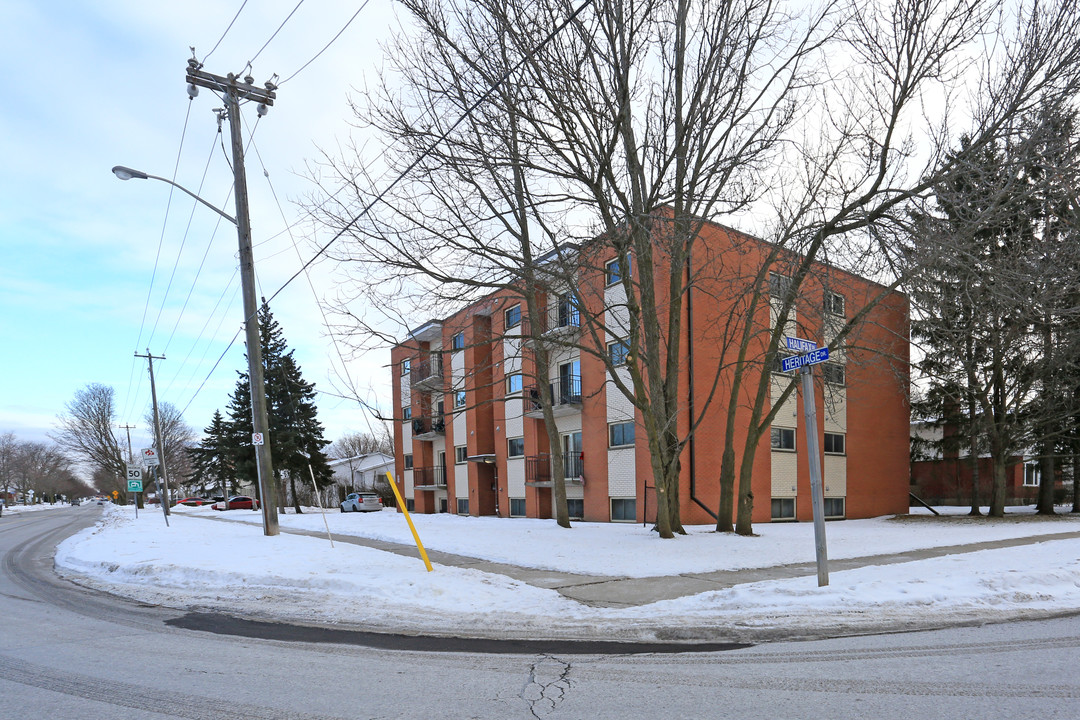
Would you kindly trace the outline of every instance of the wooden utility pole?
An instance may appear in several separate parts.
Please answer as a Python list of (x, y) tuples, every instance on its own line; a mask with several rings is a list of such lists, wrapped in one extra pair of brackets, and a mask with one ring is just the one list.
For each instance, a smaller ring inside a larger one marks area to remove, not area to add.
[(276, 87), (268, 81), (264, 88), (256, 87), (250, 75), (241, 83), (231, 72), (225, 78), (202, 71), (200, 62), (193, 58), (188, 61), (187, 81), (191, 86), (207, 88), (222, 94), (226, 104), (226, 113), (230, 122), (240, 266), (245, 322), (253, 427), (252, 440), (255, 450), (264, 535), (271, 536), (279, 534), (277, 510), (276, 484), (274, 480), (268, 430), (268, 418), (255, 289), (250, 223), (241, 124), (239, 109), (241, 100), (259, 102), (258, 112), (261, 117), (274, 102)]
[(163, 486), (163, 492), (158, 492), (161, 502), (167, 525), (170, 505), (167, 471), (164, 456), (164, 446), (159, 415), (155, 380), (153, 368), (153, 359), (165, 360), (165, 356), (153, 356), (147, 348), (147, 355), (141, 355), (136, 352), (134, 356), (147, 358), (151, 383), (155, 438), (155, 442), (157, 451), (160, 471), (160, 476)]

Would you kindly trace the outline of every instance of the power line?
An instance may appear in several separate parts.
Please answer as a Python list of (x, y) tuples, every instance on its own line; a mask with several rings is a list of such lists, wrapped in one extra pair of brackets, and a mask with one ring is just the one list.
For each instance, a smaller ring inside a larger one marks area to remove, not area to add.
[(262, 52), (268, 46), (281, 30), (289, 21), (302, 4), (303, 4), (304, 0), (300, 0), (277, 29), (252, 58), (247, 63), (247, 68), (250, 68), (255, 61)]
[[(231, 21), (217, 42), (211, 50), (202, 60), (202, 63), (205, 64), (206, 60), (214, 53), (233, 26), (240, 14), (243, 10), (247, 3), (247, 0), (244, 0)], [(192, 48), (193, 54), (195, 50)]]
[(331, 40), (314, 56), (296, 71), (283, 80), (278, 85), (279, 87), (295, 77), (325, 52), (344, 32), (355, 19), (365, 8), (370, 0), (364, 0), (363, 4), (359, 8)]
[(373, 199), (341, 229), (309, 260), (268, 299), (272, 301), (278, 295), (323, 254), (343, 235), (347, 232), (394, 188), (463, 122), (482, 104), (508, 79), (582, 13), (586, 8), (592, 4), (593, 0), (584, 0), (574, 11), (534, 48), (488, 87), (486, 91), (466, 109), (464, 113), (426, 149), (417, 157)]

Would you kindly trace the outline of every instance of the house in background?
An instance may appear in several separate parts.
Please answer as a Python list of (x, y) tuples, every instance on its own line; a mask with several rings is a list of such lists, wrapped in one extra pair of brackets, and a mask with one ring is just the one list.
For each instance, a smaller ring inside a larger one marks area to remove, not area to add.
[[(910, 492), (923, 501), (932, 505), (970, 505), (974, 472), (970, 451), (966, 449), (957, 449), (943, 439), (956, 433), (954, 426), (920, 422), (911, 425), (912, 446), (910, 478)], [(1037, 503), (1042, 470), (1039, 460), (1028, 455), (1019, 454), (1010, 457), (1006, 467), (1005, 505), (1011, 506)], [(979, 503), (984, 506), (990, 503), (993, 480), (993, 465), (990, 455), (980, 455), (977, 459)], [(1059, 469), (1059, 477), (1055, 479), (1055, 503), (1062, 502), (1066, 492)]]
[[(609, 247), (607, 256), (594, 257), (570, 287), (550, 286), (538, 299), (543, 316), (529, 319), (520, 294), (499, 290), (446, 317), (425, 323), (392, 349), (396, 480), (408, 506), (417, 512), (553, 518), (552, 452), (562, 454), (570, 518), (590, 521), (653, 522), (657, 500), (641, 415), (610, 379), (602, 355), (618, 366), (633, 361), (628, 353), (624, 273), (634, 273), (634, 257), (623, 269)], [(869, 312), (856, 340), (816, 370), (817, 444), (823, 455), (826, 516), (833, 519), (870, 517), (908, 511), (909, 442), (908, 371), (908, 300), (904, 295), (832, 267), (818, 263), (807, 278), (785, 333), (826, 344), (849, 318), (883, 295)], [(728, 403), (723, 391), (735, 351), (717, 336), (745, 303), (744, 279), (758, 274), (772, 246), (717, 224), (705, 223), (694, 247), (693, 267), (700, 269), (710, 263), (733, 275), (699, 279), (685, 305), (679, 363), (683, 368), (679, 429), (684, 434), (695, 409), (703, 407), (714, 386), (718, 390), (682, 457), (679, 496), (684, 524), (712, 524), (719, 504), (718, 479)], [(754, 522), (812, 519), (809, 467), (801, 394), (788, 397), (753, 457)], [(776, 309), (790, 283), (778, 262), (769, 278), (769, 299), (744, 321), (762, 338), (775, 326)], [(794, 377), (760, 361), (748, 368), (745, 387), (755, 387), (768, 372), (774, 403)], [(540, 325), (542, 340), (551, 338), (550, 377), (537, 379), (529, 323)], [(550, 385), (560, 443), (552, 449), (537, 400), (540, 381)], [(584, 326), (581, 309), (604, 320), (598, 337)], [(745, 407), (736, 417), (739, 448), (751, 418)]]
[(374, 491), (381, 487), (387, 487), (388, 483), (385, 477), (385, 472), (394, 472), (394, 457), (383, 453), (370, 453), (343, 459), (329, 461), (329, 465), (334, 475), (334, 484), (338, 488), (339, 502), (344, 499), (347, 493), (367, 490)]

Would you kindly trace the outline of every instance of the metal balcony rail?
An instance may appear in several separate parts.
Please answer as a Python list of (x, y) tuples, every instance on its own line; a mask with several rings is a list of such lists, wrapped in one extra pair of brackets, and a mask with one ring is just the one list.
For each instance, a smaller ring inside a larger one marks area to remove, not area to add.
[[(581, 377), (577, 375), (569, 375), (560, 378), (556, 381), (549, 384), (551, 392), (553, 408), (569, 405), (577, 405), (581, 403)], [(539, 386), (533, 385), (528, 388), (528, 397), (531, 404), (527, 411), (536, 411), (541, 409), (541, 396)]]
[(438, 415), (433, 417), (426, 417), (414, 418), (412, 421), (412, 431), (414, 436), (424, 435), (430, 433), (445, 434), (445, 420), (443, 415)]
[[(526, 483), (541, 483), (550, 482), (552, 478), (550, 464), (550, 454), (541, 454), (526, 457)], [(562, 453), (563, 473), (564, 479), (573, 481), (583, 478), (584, 472), (584, 466), (583, 453)]]
[(414, 467), (413, 471), (414, 483), (414, 487), (445, 487), (447, 483), (446, 478), (446, 466), (428, 466), (426, 467)]
[(410, 371), (410, 382), (413, 387), (426, 385), (436, 389), (442, 386), (444, 375), (442, 353), (433, 354), (425, 359), (419, 359), (414, 362)]

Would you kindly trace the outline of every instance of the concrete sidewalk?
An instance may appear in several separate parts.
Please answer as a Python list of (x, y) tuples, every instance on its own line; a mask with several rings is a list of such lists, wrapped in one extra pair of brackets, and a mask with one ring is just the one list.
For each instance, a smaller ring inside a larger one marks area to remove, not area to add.
[[(430, 561), (444, 565), (474, 569), (506, 576), (537, 587), (555, 590), (566, 597), (593, 607), (632, 607), (731, 587), (740, 584), (817, 575), (816, 562), (788, 564), (778, 566), (639, 578), (590, 575), (522, 567), (438, 551), (427, 550)], [(829, 572), (836, 572), (864, 567), (896, 564), (980, 551), (1022, 546), (1057, 540), (1080, 538), (1080, 531), (1075, 531), (958, 545), (954, 545), (844, 559), (829, 559)], [(368, 547), (420, 560), (415, 546), (353, 536), (335, 536), (333, 541)], [(326, 537), (322, 532), (282, 528), (279, 532), (314, 537)], [(225, 518), (209, 518), (226, 522)]]

